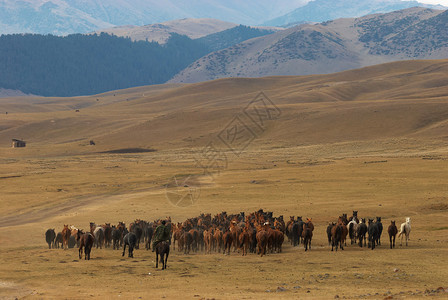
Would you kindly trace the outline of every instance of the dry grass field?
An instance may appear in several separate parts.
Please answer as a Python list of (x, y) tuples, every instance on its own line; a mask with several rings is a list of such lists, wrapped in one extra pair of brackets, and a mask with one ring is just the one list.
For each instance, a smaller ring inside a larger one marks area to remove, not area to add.
[[(13, 98), (0, 100), (0, 298), (50, 299), (54, 298), (147, 299), (332, 299), (336, 298), (361, 299), (448, 298), (448, 60), (400, 62), (323, 76), (279, 77), (256, 79), (226, 79), (190, 85), (166, 85), (134, 88), (92, 96), (68, 98)], [(205, 213), (252, 211), (261, 209), (273, 211), (275, 215), (312, 217), (315, 227), (311, 251), (305, 252), (303, 247), (292, 247), (285, 241), (283, 253), (260, 257), (251, 253), (245, 257), (235, 251), (229, 255), (196, 253), (185, 255), (172, 250), (166, 271), (155, 270), (155, 253), (141, 249), (135, 250), (133, 259), (121, 256), (121, 250), (93, 249), (91, 261), (78, 260), (77, 249), (47, 249), (44, 234), (49, 227), (61, 231), (64, 223), (87, 229), (90, 221), (98, 223), (123, 221), (128, 224), (137, 218), (151, 221), (169, 216), (176, 222)], [(381, 216), (386, 229), (392, 219), (399, 224), (411, 216), (412, 228), (410, 245), (389, 249), (387, 232), (383, 232), (381, 246), (374, 250), (348, 245), (344, 251), (331, 252), (326, 240), (326, 225), (343, 213), (350, 213), (358, 209), (360, 217)], [(166, 186), (175, 178), (182, 180), (189, 176), (199, 182), (193, 203), (182, 202), (176, 207), (167, 196), (173, 190)], [(274, 117), (258, 126), (244, 113), (261, 90), (275, 103), (268, 105)], [(198, 163), (214, 162), (203, 151), (208, 144), (220, 150), (220, 168), (207, 175)], [(11, 138), (23, 138), (28, 143), (26, 148), (10, 148)], [(231, 138), (235, 123), (240, 121), (239, 136)], [(94, 139), (96, 146), (88, 145)]]

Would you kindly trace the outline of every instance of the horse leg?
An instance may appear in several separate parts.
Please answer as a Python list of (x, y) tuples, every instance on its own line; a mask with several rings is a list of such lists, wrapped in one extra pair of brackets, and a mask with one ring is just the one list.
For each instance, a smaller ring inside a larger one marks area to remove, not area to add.
[(158, 268), (158, 255), (159, 257), (158, 249), (156, 249), (156, 268)]
[(392, 249), (392, 235), (390, 235), (390, 249)]
[(166, 252), (164, 266), (165, 270), (167, 267), (167, 262), (169, 254), (169, 252)]
[(125, 254), (126, 246), (126, 242), (123, 247), (123, 251), (122, 256), (126, 255)]
[(82, 245), (79, 249), (79, 259), (82, 259), (82, 249), (83, 251), (82, 247)]

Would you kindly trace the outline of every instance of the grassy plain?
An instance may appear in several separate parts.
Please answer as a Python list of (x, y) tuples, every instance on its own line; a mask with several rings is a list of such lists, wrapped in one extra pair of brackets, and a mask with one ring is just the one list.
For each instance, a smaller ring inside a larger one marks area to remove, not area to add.
[[(323, 76), (279, 77), (256, 79), (227, 79), (191, 85), (172, 85), (135, 88), (93, 96), (70, 98), (22, 98), (0, 99), (0, 280), (0, 296), (7, 298), (27, 298), (199, 299), (332, 298), (367, 299), (399, 298), (448, 297), (445, 291), (430, 292), (440, 287), (448, 288), (448, 61), (401, 62)], [(169, 216), (176, 222), (204, 213), (254, 211), (260, 208), (273, 211), (275, 215), (312, 217), (316, 226), (311, 251), (305, 253), (302, 247), (292, 248), (286, 241), (283, 253), (260, 257), (253, 254), (243, 258), (239, 253), (205, 255), (201, 253), (185, 255), (172, 250), (166, 271), (155, 270), (154, 253), (137, 249), (133, 259), (123, 258), (120, 251), (93, 249), (91, 261), (78, 260), (76, 249), (47, 249), (43, 233), (48, 227), (61, 231), (63, 223), (86, 229), (91, 221), (98, 223), (123, 221), (128, 224), (137, 218), (152, 220)], [(331, 252), (326, 241), (325, 226), (343, 213), (358, 210), (361, 217), (381, 216), (386, 229), (392, 219), (400, 223), (408, 216), (413, 219), (410, 245), (389, 250), (387, 232), (383, 233), (381, 246), (373, 251), (349, 245), (343, 251)], [(226, 129), (235, 116), (250, 124), (242, 111), (262, 89), (281, 111), (281, 116), (265, 123), (263, 129), (249, 125), (256, 137), (238, 156), (219, 140), (219, 133)], [(191, 206), (175, 206), (168, 200), (166, 185), (174, 179), (190, 175), (200, 182), (200, 194)], [(211, 142), (226, 155), (227, 163), (212, 177), (204, 175), (197, 163), (206, 157), (196, 154)], [(23, 138), (29, 143), (25, 149), (11, 149), (11, 138)], [(152, 152), (126, 153), (128, 148), (152, 149)], [(90, 146), (88, 140), (95, 140), (96, 146)], [(120, 153), (106, 153), (117, 149)]]

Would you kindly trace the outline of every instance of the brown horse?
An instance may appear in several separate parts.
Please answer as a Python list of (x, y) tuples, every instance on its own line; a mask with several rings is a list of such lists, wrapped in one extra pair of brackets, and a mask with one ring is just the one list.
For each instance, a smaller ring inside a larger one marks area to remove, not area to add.
[(391, 223), (388, 228), (388, 232), (390, 241), (390, 249), (395, 248), (395, 242), (396, 236), (398, 232), (398, 230), (395, 224), (395, 221), (391, 221)]
[(338, 218), (338, 223), (341, 223), (343, 226), (342, 230), (343, 229), (341, 237), (341, 241), (346, 247), (346, 240), (348, 233), (347, 223), (348, 224), (347, 216), (348, 215), (344, 214)]
[(223, 245), (223, 238), (222, 240), (223, 235), (222, 231), (218, 228), (217, 228), (214, 233), (213, 240), (214, 238), (214, 243), (213, 247), (215, 251), (220, 252)]
[(338, 249), (338, 245), (342, 251), (343, 249), (344, 251), (342, 239), (344, 225), (340, 222), (339, 222), (336, 224), (332, 225), (331, 229), (331, 243), (332, 247), (331, 251), (333, 251), (334, 247), (336, 247), (336, 252)]
[(60, 246), (63, 250), (63, 239), (62, 232), (60, 232), (56, 235), (55, 242), (55, 248), (60, 248)]
[(239, 236), (239, 246), (242, 250), (242, 254), (243, 256), (247, 255), (247, 252), (250, 245), (250, 238), (247, 227), (245, 227), (242, 232)]
[(227, 231), (223, 234), (222, 238), (224, 246), (224, 249), (223, 254), (226, 254), (226, 250), (227, 250), (227, 254), (230, 255), (230, 249), (233, 243), (233, 236), (232, 232), (228, 231)]
[(170, 247), (169, 242), (163, 241), (161, 242), (159, 242), (156, 246), (155, 253), (156, 251), (156, 268), (158, 268), (158, 264), (159, 260), (158, 256), (160, 255), (160, 261), (162, 264), (162, 270), (165, 270), (167, 267), (167, 262), (170, 250)]
[(63, 248), (66, 249), (68, 248), (68, 242), (71, 234), (71, 230), (70, 230), (69, 226), (64, 224), (63, 230), (62, 230)]
[(83, 233), (82, 230), (78, 230), (77, 237), (77, 241), (79, 241), (79, 258), (82, 259), (82, 252), (84, 247), (85, 256), (85, 260), (90, 260), (90, 255), (92, 247), (94, 242), (94, 238), (92, 234), (89, 232)]
[(261, 257), (266, 254), (266, 249), (268, 242), (268, 233), (265, 227), (263, 226), (258, 226), (257, 231), (258, 231), (256, 235), (258, 249), (258, 253), (256, 253), (261, 255)]
[(205, 247), (205, 253), (211, 254), (211, 250), (213, 245), (213, 229), (208, 229), (210, 230), (206, 230), (203, 232)]
[(311, 249), (311, 241), (313, 236), (313, 232), (314, 226), (312, 223), (310, 219), (309, 218), (307, 222), (303, 224), (303, 228), (302, 235), (304, 246), (306, 251), (309, 249)]
[(189, 254), (191, 249), (191, 246), (193, 242), (193, 237), (191, 233), (189, 232), (184, 232), (183, 236), (183, 240), (184, 254)]

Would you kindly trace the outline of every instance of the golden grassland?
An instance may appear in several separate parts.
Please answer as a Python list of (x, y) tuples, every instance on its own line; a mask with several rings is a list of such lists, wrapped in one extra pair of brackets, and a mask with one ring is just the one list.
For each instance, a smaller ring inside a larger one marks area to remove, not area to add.
[[(135, 88), (92, 96), (69, 98), (32, 98), (0, 99), (0, 227), (0, 297), (36, 298), (195, 299), (335, 298), (420, 298), (428, 295), (441, 298), (448, 296), (444, 291), (430, 292), (439, 287), (448, 288), (448, 225), (448, 61), (400, 62), (323, 76), (279, 77), (256, 79), (227, 79), (191, 85), (167, 85)], [(129, 223), (138, 218), (151, 221), (170, 215), (175, 222), (204, 213), (254, 211), (260, 208), (273, 211), (274, 215), (311, 217), (316, 227), (310, 251), (284, 243), (283, 253), (261, 257), (251, 254), (243, 258), (240, 253), (206, 255), (201, 253), (186, 255), (172, 250), (166, 271), (155, 270), (155, 253), (140, 249), (135, 251), (133, 259), (121, 256), (121, 251), (93, 249), (91, 261), (78, 260), (77, 249), (47, 249), (43, 232), (50, 227), (61, 231), (63, 223), (86, 229), (91, 221), (98, 223), (123, 221)], [(349, 245), (343, 251), (331, 252), (326, 240), (326, 225), (343, 213), (349, 213), (357, 209), (361, 217), (381, 216), (386, 229), (392, 219), (400, 223), (408, 216), (412, 218), (411, 240), (408, 247), (388, 248), (387, 232), (383, 232), (382, 245), (374, 251)], [(263, 130), (252, 128), (257, 138), (237, 156), (216, 138), (236, 115), (243, 117), (242, 110), (262, 89), (281, 110), (280, 118), (267, 122)], [(184, 178), (193, 175), (200, 183), (200, 194), (193, 204), (185, 207), (174, 206), (166, 196), (166, 185), (174, 178)], [(228, 164), (212, 177), (204, 175), (194, 158), (211, 141), (226, 155)], [(10, 149), (10, 138), (23, 138), (29, 143), (25, 149)], [(108, 151), (127, 148), (153, 149), (157, 151), (138, 153), (104, 153)], [(90, 146), (88, 140), (95, 140), (96, 146)]]

